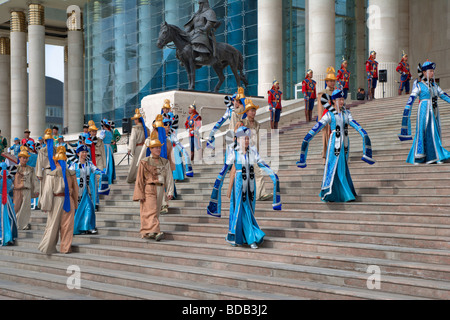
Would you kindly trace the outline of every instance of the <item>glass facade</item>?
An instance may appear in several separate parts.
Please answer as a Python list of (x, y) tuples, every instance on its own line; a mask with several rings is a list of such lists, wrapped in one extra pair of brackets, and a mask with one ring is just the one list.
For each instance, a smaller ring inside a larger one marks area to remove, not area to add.
[[(294, 99), (295, 95), (294, 88), (296, 84), (302, 82), (308, 68), (305, 64), (306, 62), (306, 11), (305, 0), (283, 0), (283, 27), (284, 61), (283, 65), (284, 73), (284, 89), (285, 99)], [(345, 57), (349, 63), (348, 70), (356, 77), (356, 30), (355, 7), (355, 0), (335, 0), (335, 6), (336, 14), (335, 21), (336, 47), (335, 66), (336, 72), (340, 69), (342, 58)], [(351, 81), (351, 93), (356, 95), (356, 81)]]
[[(140, 102), (145, 96), (165, 91), (188, 88), (188, 78), (185, 70), (176, 58), (176, 50), (172, 48), (159, 49), (156, 45), (161, 24), (165, 21), (183, 28), (198, 8), (198, 0), (96, 0), (87, 2), (84, 8), (86, 103), (86, 117), (97, 122), (104, 117), (115, 121), (119, 127), (123, 118), (134, 114), (134, 109), (140, 107)], [(237, 48), (243, 55), (245, 63), (245, 71), (250, 84), (245, 90), (247, 95), (257, 95), (258, 74), (257, 69), (257, 0), (210, 0), (209, 2), (221, 24), (215, 33), (217, 42), (225, 42)], [(196, 70), (196, 91), (213, 91), (218, 78), (211, 66)], [(226, 79), (219, 92), (234, 93), (238, 89), (234, 77), (229, 67), (224, 70)]]
[[(176, 50), (171, 46), (160, 50), (156, 45), (161, 24), (165, 21), (182, 28), (198, 9), (198, 0), (90, 0), (84, 7), (85, 59), (85, 92), (86, 118), (98, 122), (104, 117), (113, 120), (120, 126), (122, 118), (134, 115), (134, 109), (140, 107), (140, 102), (145, 96), (166, 91), (188, 88), (188, 79), (186, 71), (176, 58)], [(221, 24), (215, 33), (217, 42), (225, 42), (235, 47), (244, 55), (244, 67), (249, 83), (245, 94), (253, 96), (257, 96), (258, 78), (257, 0), (210, 0), (209, 2)], [(283, 53), (284, 94), (285, 99), (294, 99), (294, 85), (303, 81), (306, 69), (306, 21), (305, 0), (283, 0)], [(336, 72), (340, 67), (343, 55), (349, 61), (349, 69), (356, 77), (356, 37), (355, 0), (336, 0)], [(218, 79), (212, 67), (204, 67), (196, 72), (196, 91), (213, 91)], [(225, 80), (220, 92), (225, 93), (234, 93), (237, 89), (234, 77), (229, 66), (225, 71)], [(357, 81), (352, 81), (351, 93), (355, 93)]]

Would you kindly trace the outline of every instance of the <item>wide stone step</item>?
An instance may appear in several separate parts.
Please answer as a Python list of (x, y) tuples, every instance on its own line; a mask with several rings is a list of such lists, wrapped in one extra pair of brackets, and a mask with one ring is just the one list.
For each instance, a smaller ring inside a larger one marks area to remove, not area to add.
[[(117, 249), (115, 258), (108, 257), (113, 253), (107, 252), (108, 256), (98, 257), (98, 253), (102, 250), (99, 246), (81, 246), (76, 248), (83, 252), (91, 253), (91, 255), (73, 254), (74, 258), (83, 261), (89, 266), (93, 265), (104, 270), (101, 274), (108, 274), (110, 268), (128, 270), (120, 273), (122, 277), (130, 277), (134, 274), (140, 274), (144, 282), (150, 277), (163, 277), (180, 281), (182, 287), (187, 279), (199, 285), (205, 282), (209, 285), (233, 285), (233, 287), (244, 288), (254, 290), (262, 289), (271, 293), (277, 292), (290, 295), (309, 298), (317, 298), (317, 285), (339, 285), (343, 289), (359, 289), (359, 298), (366, 298), (363, 293), (367, 289), (367, 295), (371, 291), (366, 288), (368, 275), (364, 272), (298, 265), (287, 265), (283, 263), (226, 257), (219, 257), (215, 255), (191, 254), (191, 258), (186, 258), (183, 253), (160, 251), (152, 249), (146, 250), (122, 250), (126, 257), (118, 258)], [(383, 280), (383, 287), (382, 292), (407, 295), (411, 294), (421, 297), (443, 299), (448, 295), (448, 283), (430, 280), (384, 275)], [(151, 264), (146, 263), (141, 260), (150, 258)], [(85, 272), (86, 266), (82, 266), (82, 272), (85, 278)], [(134, 254), (139, 256), (139, 260), (130, 257)], [(320, 295), (327, 294), (326, 290), (320, 292)], [(310, 288), (314, 282), (316, 289)], [(416, 287), (416, 292), (412, 290), (411, 286)], [(103, 250), (109, 250), (105, 246)]]
[[(402, 178), (394, 179), (390, 179), (386, 177), (370, 179), (365, 179), (364, 176), (358, 177), (352, 177), (352, 180), (356, 188), (363, 187), (369, 188), (380, 187), (390, 187), (394, 188), (411, 187), (423, 186), (424, 187), (443, 187), (448, 186), (449, 181), (448, 177), (441, 175), (441, 177), (435, 178), (428, 178), (416, 179), (408, 177), (401, 179)], [(288, 178), (280, 178), (280, 186), (286, 188), (295, 188), (301, 192), (301, 188), (306, 187), (313, 187), (317, 188), (317, 194), (319, 194), (321, 186), (321, 181), (320, 176), (310, 176), (310, 179), (299, 179), (295, 176), (288, 180)], [(198, 188), (212, 190), (216, 178), (212, 179), (200, 179), (194, 183), (188, 185), (187, 188)], [(134, 190), (134, 185), (130, 184), (121, 184), (117, 183), (110, 186), (113, 195), (118, 190)], [(227, 191), (229, 179), (225, 178), (222, 189)], [(182, 188), (183, 183), (177, 183), (176, 186), (181, 186)], [(268, 177), (267, 184), (271, 181)], [(270, 183), (268, 187), (270, 190)]]
[[(350, 231), (361, 231), (381, 233), (403, 234), (426, 235), (430, 236), (447, 237), (450, 241), (450, 225), (436, 225), (428, 224), (424, 225), (418, 224), (404, 223), (361, 221), (351, 221), (315, 219), (292, 219), (288, 220), (272, 219), (260, 220), (264, 232), (269, 236), (292, 238), (296, 238), (300, 236), (303, 228), (308, 229), (320, 229)], [(226, 233), (228, 226), (226, 223), (216, 224), (210, 223), (204, 224), (200, 224), (176, 222), (165, 222), (161, 222), (161, 227), (168, 231), (179, 230), (198, 232)]]
[[(368, 222), (400, 223), (427, 224), (432, 224), (449, 225), (449, 215), (444, 213), (433, 213), (391, 212), (364, 211), (352, 212), (343, 211), (313, 210), (309, 209), (303, 210), (289, 210), (275, 211), (265, 208), (259, 208), (255, 213), (256, 218), (271, 221), (277, 221), (294, 222), (298, 219), (337, 220), (343, 221), (344, 220), (357, 221), (361, 223)], [(191, 219), (194, 223), (202, 222), (207, 223), (217, 221), (217, 218), (205, 214), (194, 208), (185, 208), (178, 214), (167, 214), (159, 216), (161, 220), (172, 219), (179, 221), (185, 221)], [(109, 222), (114, 221), (131, 220), (136, 221), (140, 221), (140, 215), (139, 210), (119, 213), (111, 210), (101, 211), (96, 213), (97, 221), (104, 220)], [(47, 220), (45, 216), (34, 216), (31, 223), (43, 223)], [(228, 217), (228, 211), (224, 211), (222, 217)]]
[[(67, 275), (62, 276), (67, 270), (68, 264), (59, 265), (57, 273), (52, 270), (54, 263), (46, 262), (37, 267), (33, 263), (27, 265), (27, 260), (20, 259), (14, 263), (3, 258), (0, 262), (0, 277), (9, 281), (32, 286), (44, 287), (67, 292), (71, 290), (67, 288)], [(135, 288), (132, 289), (122, 286), (94, 281), (86, 279), (83, 279), (81, 288), (77, 290), (77, 294), (89, 297), (91, 296), (96, 298), (109, 300), (138, 299), (163, 300), (169, 299), (173, 300), (182, 298), (172, 295), (166, 295), (148, 290), (138, 290)], [(30, 269), (26, 271), (27, 266)]]
[[(303, 251), (310, 252), (316, 254), (324, 253), (367, 258), (387, 259), (397, 261), (404, 261), (435, 264), (438, 265), (450, 265), (450, 252), (446, 250), (427, 248), (404, 247), (396, 245), (363, 243), (327, 240), (294, 238), (266, 237), (261, 248), (266, 248), (276, 256), (278, 250)], [(141, 240), (137, 229), (113, 228), (99, 229), (99, 234), (91, 236), (92, 235), (74, 236), (73, 245), (82, 244), (99, 244), (113, 246), (142, 247), (146, 242)], [(160, 243), (169, 244), (173, 241), (180, 241), (189, 246), (201, 244), (212, 244), (222, 246), (223, 249), (228, 246), (225, 241), (225, 233), (207, 233), (179, 231), (169, 231), (163, 230), (165, 233), (165, 240)], [(19, 246), (22, 246), (31, 240), (35, 242), (31, 245), (36, 248), (42, 236), (42, 231), (33, 231), (28, 231), (17, 240)], [(426, 241), (425, 236), (419, 236), (417, 241)], [(383, 234), (379, 234), (378, 242), (383, 239)], [(384, 235), (388, 240), (396, 237), (395, 235), (390, 238), (388, 235)], [(359, 234), (360, 237), (367, 237), (369, 234)], [(156, 244), (152, 241), (151, 246)], [(349, 233), (342, 231), (342, 234)], [(400, 241), (401, 244), (401, 235), (399, 235)], [(375, 234), (373, 238), (378, 237)], [(305, 234), (308, 234), (306, 229)]]
[[(449, 201), (450, 194), (444, 195), (385, 195), (387, 194), (379, 195), (368, 195), (360, 194), (356, 197), (358, 202), (374, 202), (397, 203), (424, 203), (447, 204)], [(308, 193), (302, 190), (301, 194), (285, 194), (281, 197), (283, 201), (313, 201), (317, 200), (318, 194), (317, 190), (310, 188)], [(177, 189), (178, 195), (175, 201), (196, 201), (198, 200), (209, 201), (211, 197), (211, 193), (206, 191), (201, 194), (187, 194), (182, 191)], [(107, 198), (101, 198), (104, 200), (100, 200), (100, 205), (111, 205), (111, 201), (132, 201), (132, 194), (127, 195), (114, 195), (114, 200), (110, 200)], [(270, 187), (265, 189), (268, 193), (273, 191)], [(272, 198), (268, 200), (271, 202)], [(449, 217), (450, 219), (450, 212)]]
[(13, 281), (9, 281), (2, 278), (0, 281), (0, 296), (2, 296), (2, 300), (6, 297), (13, 299), (22, 300), (96, 300), (96, 298), (88, 296), (79, 295), (74, 292), (68, 292), (51, 288), (40, 286), (31, 285), (27, 283), (18, 283)]
[[(383, 212), (407, 212), (446, 213), (450, 212), (450, 204), (420, 203), (390, 203), (368, 202), (331, 203), (322, 203), (318, 195), (317, 201), (283, 201), (283, 209), (300, 209), (304, 210), (308, 209), (317, 210), (336, 210), (359, 211), (369, 211), (373, 210)], [(200, 200), (193, 201), (179, 200), (173, 200), (169, 202), (169, 210), (172, 213), (177, 213), (179, 209), (187, 207), (195, 207), (201, 212), (205, 212), (210, 201)], [(139, 208), (139, 203), (123, 200), (105, 200), (106, 205), (100, 205), (98, 210), (109, 210), (113, 205), (115, 212), (128, 212)], [(272, 202), (257, 202), (256, 211), (259, 208), (272, 208)], [(224, 198), (222, 205), (223, 213), (229, 209), (229, 205)]]

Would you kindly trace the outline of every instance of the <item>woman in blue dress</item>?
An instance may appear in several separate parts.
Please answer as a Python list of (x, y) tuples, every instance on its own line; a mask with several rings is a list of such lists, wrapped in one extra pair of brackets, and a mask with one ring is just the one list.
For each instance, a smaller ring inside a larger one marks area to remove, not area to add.
[(96, 234), (97, 232), (96, 226), (95, 209), (94, 201), (91, 199), (95, 199), (97, 191), (95, 185), (95, 175), (101, 176), (104, 173), (96, 167), (88, 158), (89, 150), (86, 145), (80, 145), (76, 151), (78, 159), (70, 165), (69, 170), (75, 171), (79, 188), (79, 204), (74, 216), (74, 235), (85, 234), (85, 233), (92, 234)]
[(347, 202), (356, 200), (356, 194), (351, 177), (348, 165), (348, 161), (350, 145), (348, 134), (348, 125), (352, 126), (363, 137), (363, 155), (362, 160), (372, 165), (376, 162), (372, 158), (371, 142), (367, 133), (353, 118), (350, 112), (345, 109), (344, 91), (338, 89), (333, 92), (331, 99), (334, 104), (334, 108), (327, 112), (322, 118), (305, 137), (301, 149), (300, 161), (296, 163), (299, 168), (306, 168), (306, 162), (309, 144), (312, 139), (323, 129), (329, 124), (331, 128), (331, 133), (328, 145), (325, 167), (320, 195), (322, 201), (327, 202)]
[(249, 147), (251, 134), (251, 130), (245, 127), (241, 127), (235, 132), (239, 143), (236, 147), (230, 146), (227, 151), (227, 160), (221, 172), (216, 180), (209, 205), (207, 209), (207, 214), (217, 217), (221, 217), (221, 190), (226, 173), (231, 169), (230, 178), (230, 187), (227, 195), (230, 199), (230, 206), (229, 229), (225, 240), (233, 246), (248, 244), (251, 248), (256, 249), (263, 241), (265, 234), (259, 227), (254, 216), (256, 200), (255, 166), (262, 168), (272, 179), (274, 187), (273, 209), (279, 211), (282, 207), (278, 177), (273, 171), (260, 157), (255, 146)]
[(18, 234), (17, 227), (16, 214), (14, 210), (14, 205), (9, 193), (12, 189), (13, 183), (11, 178), (8, 172), (6, 163), (2, 162), (0, 165), (0, 220), (0, 241), (2, 246), (13, 245), (16, 238)]
[(105, 170), (108, 177), (108, 184), (111, 185), (116, 179), (115, 165), (114, 158), (113, 149), (111, 143), (114, 139), (113, 133), (111, 130), (111, 126), (108, 120), (104, 119), (101, 123), (102, 123), (103, 130), (99, 133), (99, 138), (103, 140), (105, 150), (106, 168)]
[(172, 127), (173, 123), (171, 119), (166, 117), (162, 120), (166, 129), (167, 139), (172, 143), (175, 165), (175, 169), (173, 172), (173, 179), (178, 181), (182, 181), (185, 179), (185, 175), (189, 177), (193, 177), (193, 172), (192, 165), (190, 160), (189, 155), (183, 146), (180, 142), (177, 137), (176, 130)]
[(428, 60), (422, 65), (423, 79), (415, 84), (411, 95), (408, 101), (403, 114), (401, 133), (398, 138), (402, 141), (413, 140), (411, 134), (411, 120), (412, 106), (418, 97), (420, 102), (418, 109), (416, 125), (416, 132), (411, 150), (406, 161), (408, 163), (417, 165), (420, 164), (431, 164), (436, 163), (441, 164), (446, 160), (450, 159), (450, 152), (443, 148), (441, 139), (442, 135), (440, 117), (438, 103), (438, 97), (450, 104), (450, 97), (434, 82), (434, 76), (436, 65)]

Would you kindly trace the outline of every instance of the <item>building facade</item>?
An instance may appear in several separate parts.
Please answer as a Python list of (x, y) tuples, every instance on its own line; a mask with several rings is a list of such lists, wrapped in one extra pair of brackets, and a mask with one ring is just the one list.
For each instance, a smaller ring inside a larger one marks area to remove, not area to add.
[[(42, 110), (42, 85), (45, 81), (41, 66), (43, 42), (66, 46), (66, 73), (64, 105), (64, 125), (70, 133), (79, 132), (83, 123), (92, 119), (98, 122), (105, 117), (114, 121), (120, 126), (122, 118), (130, 117), (145, 96), (166, 91), (189, 88), (187, 74), (176, 58), (176, 50), (171, 46), (161, 49), (156, 46), (161, 24), (165, 21), (182, 28), (198, 9), (198, 0), (76, 0), (64, 2), (53, 0), (39, 1), (40, 6), (34, 6), (32, 2), (21, 9), (23, 1), (11, 0), (0, 4), (0, 37), (8, 39), (0, 42), (5, 48), (0, 51), (0, 66), (11, 65), (10, 72), (2, 72), (0, 82), (10, 86), (2, 97), (1, 112), (7, 115), (0, 120), (0, 126), (12, 132), (22, 131), (25, 122), (39, 132), (45, 120), (42, 114), (30, 124), (24, 115)], [(388, 70), (388, 83), (377, 91), (377, 97), (396, 95), (399, 75), (394, 71), (403, 50), (408, 53), (413, 72), (417, 63), (430, 59), (438, 64), (437, 76), (443, 88), (450, 87), (450, 45), (448, 39), (450, 27), (450, 3), (446, 0), (423, 1), (419, 0), (208, 0), (222, 25), (215, 31), (216, 41), (230, 43), (243, 54), (249, 86), (245, 89), (248, 96), (265, 96), (275, 78), (279, 80), (286, 99), (302, 98), (295, 91), (295, 85), (303, 81), (306, 69), (313, 69), (319, 90), (324, 89), (324, 79), (327, 67), (332, 66), (338, 71), (343, 57), (349, 61), (349, 70), (352, 74), (350, 91), (354, 97), (358, 87), (367, 87), (365, 64), (370, 50), (377, 50), (380, 69)], [(219, 78), (209, 66), (197, 70), (196, 91), (212, 91)], [(237, 89), (233, 74), (228, 67), (220, 93), (233, 94)], [(30, 86), (26, 85), (26, 56), (30, 58)], [(27, 105), (27, 95), (34, 98), (33, 104)], [(30, 44), (27, 54), (25, 45), (28, 40)]]

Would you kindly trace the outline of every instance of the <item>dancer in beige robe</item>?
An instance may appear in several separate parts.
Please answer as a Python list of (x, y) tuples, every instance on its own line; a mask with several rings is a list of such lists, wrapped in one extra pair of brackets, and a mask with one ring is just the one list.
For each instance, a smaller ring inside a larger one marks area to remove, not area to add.
[[(331, 97), (335, 88), (337, 77), (336, 79), (335, 70), (332, 66), (326, 69), (327, 75), (325, 79), (326, 83), (326, 89), (318, 94), (318, 121), (320, 121), (324, 115), (326, 109), (327, 111), (330, 103), (331, 105)], [(322, 136), (323, 148), (322, 153), (323, 163), (325, 164), (327, 156), (328, 144), (329, 138), (331, 134), (331, 130), (329, 125), (327, 125), (322, 132)], [(323, 102), (327, 100), (327, 96), (329, 99), (327, 103)]]
[(169, 200), (173, 198), (174, 186), (172, 171), (173, 171), (168, 160), (160, 157), (161, 149), (162, 145), (160, 141), (156, 139), (145, 145), (151, 149), (151, 156), (143, 159), (139, 163), (138, 171), (134, 190), (133, 201), (140, 201), (140, 215), (141, 225), (140, 234), (143, 239), (154, 239), (159, 242), (164, 236), (160, 229), (159, 215), (163, 199), (166, 196)]
[[(139, 109), (135, 109), (135, 115), (130, 119), (135, 122), (135, 126), (132, 129), (128, 149), (128, 154), (132, 156), (132, 159), (127, 178), (127, 183), (135, 183), (139, 161), (139, 157), (143, 148), (146, 139), (145, 134), (143, 117), (141, 114)], [(150, 134), (150, 129), (146, 127), (148, 136)]]
[[(38, 247), (41, 252), (49, 255), (57, 252), (56, 245), (60, 237), (60, 253), (70, 253), (73, 238), (74, 218), (74, 214), (78, 204), (78, 187), (75, 172), (67, 169), (65, 173), (67, 181), (67, 185), (65, 184), (60, 160), (66, 166), (65, 161), (67, 161), (65, 146), (57, 147), (57, 153), (54, 159), (56, 163), (56, 169), (48, 173), (43, 193), (41, 196), (42, 210), (47, 211), (48, 215), (47, 222), (43, 237)], [(64, 211), (65, 193), (65, 188), (68, 188), (70, 205), (70, 211)]]
[[(46, 129), (44, 133), (44, 140), (46, 141), (47, 145), (39, 150), (38, 154), (38, 158), (36, 164), (36, 168), (35, 172), (38, 179), (40, 181), (39, 192), (42, 195), (45, 184), (46, 178), (47, 173), (51, 171), (51, 167), (49, 157), (49, 147), (51, 146), (52, 150), (50, 153), (53, 157), (56, 153), (56, 148), (54, 144), (54, 140), (52, 134), (52, 129)], [(38, 205), (42, 211), (41, 198), (39, 198)]]
[(18, 167), (14, 180), (14, 189), (13, 200), (16, 213), (17, 223), (19, 230), (30, 230), (31, 206), (31, 199), (39, 196), (39, 183), (35, 174), (34, 168), (26, 165), (30, 156), (27, 151), (26, 147), (22, 146), (18, 156), (20, 161)]
[[(246, 106), (242, 114), (247, 113), (247, 118), (243, 120), (243, 125), (251, 130), (252, 133), (251, 138), (250, 145), (255, 146), (259, 153), (259, 135), (260, 125), (256, 119), (255, 120), (256, 113), (260, 106), (255, 106), (251, 99), (245, 99)], [(256, 191), (255, 197), (257, 201), (266, 201), (274, 197), (272, 193), (266, 193), (264, 177), (264, 174), (262, 169), (258, 167), (255, 171), (255, 175)]]

